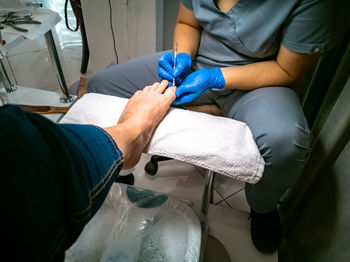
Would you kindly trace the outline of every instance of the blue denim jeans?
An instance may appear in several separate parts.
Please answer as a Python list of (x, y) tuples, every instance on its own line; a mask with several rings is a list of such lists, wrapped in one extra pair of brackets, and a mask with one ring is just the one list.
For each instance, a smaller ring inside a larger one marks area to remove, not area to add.
[(3, 247), (2, 258), (6, 257), (5, 261), (63, 261), (65, 250), (71, 246), (78, 237), (85, 225), (99, 209), (122, 166), (123, 159), (122, 153), (108, 134), (102, 129), (94, 126), (65, 124), (58, 125), (39, 115), (24, 112), (17, 107), (12, 105), (0, 107), (0, 158), (3, 189), (1, 193), (3, 205), (3, 228), (2, 232), (5, 243)]

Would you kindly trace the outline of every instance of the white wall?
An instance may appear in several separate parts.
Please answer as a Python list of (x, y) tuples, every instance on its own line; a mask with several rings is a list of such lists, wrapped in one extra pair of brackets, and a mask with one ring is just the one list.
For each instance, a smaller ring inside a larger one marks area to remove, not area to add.
[(163, 49), (165, 50), (172, 49), (173, 47), (173, 35), (174, 29), (176, 22), (177, 15), (179, 7), (179, 4), (180, 0), (164, 0), (164, 19), (163, 38), (164, 42), (163, 43)]
[[(119, 63), (142, 55), (154, 52), (162, 48), (162, 28), (163, 24), (162, 20), (163, 4), (163, 0), (111, 0), (112, 12), (112, 18)], [(113, 62), (116, 63), (116, 57), (114, 51), (112, 34), (110, 24), (110, 13), (108, 0), (81, 0), (88, 41), (91, 56), (92, 68), (94, 72), (100, 71)]]

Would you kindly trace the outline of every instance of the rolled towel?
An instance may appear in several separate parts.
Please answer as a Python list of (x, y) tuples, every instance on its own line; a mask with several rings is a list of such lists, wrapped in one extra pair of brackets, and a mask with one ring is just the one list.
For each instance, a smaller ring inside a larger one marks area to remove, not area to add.
[[(160, 123), (156, 129), (145, 153), (164, 156), (193, 164), (236, 179), (253, 184), (257, 183), (260, 179), (263, 173), (265, 163), (257, 147), (249, 128), (245, 123), (228, 118), (215, 116), (203, 113), (180, 109), (170, 108), (169, 112)], [(65, 123), (88, 124), (104, 127), (110, 126), (116, 124), (128, 100), (123, 98), (93, 93), (90, 93), (85, 95), (75, 103), (61, 120), (60, 123)]]

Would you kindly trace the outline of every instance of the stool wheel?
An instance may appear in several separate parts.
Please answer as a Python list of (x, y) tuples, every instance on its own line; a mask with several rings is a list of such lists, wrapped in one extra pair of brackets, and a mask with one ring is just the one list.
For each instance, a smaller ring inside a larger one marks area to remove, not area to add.
[(158, 164), (159, 163), (150, 161), (146, 164), (145, 169), (146, 173), (153, 176), (157, 173), (158, 169)]

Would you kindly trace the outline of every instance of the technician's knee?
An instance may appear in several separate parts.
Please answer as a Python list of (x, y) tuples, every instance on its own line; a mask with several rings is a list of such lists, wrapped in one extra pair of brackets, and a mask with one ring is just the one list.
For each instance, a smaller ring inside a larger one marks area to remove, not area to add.
[(99, 72), (95, 74), (90, 78), (89, 79), (87, 87), (87, 92), (92, 93), (101, 93), (101, 87), (104, 85), (105, 79), (101, 74), (100, 72)]
[(267, 165), (283, 165), (290, 166), (292, 169), (294, 165), (303, 166), (307, 161), (310, 149), (310, 131), (307, 126), (302, 126), (300, 123), (286, 124), (281, 123), (278, 127), (272, 128), (263, 135), (257, 138), (257, 143), (260, 150), (264, 158)]

